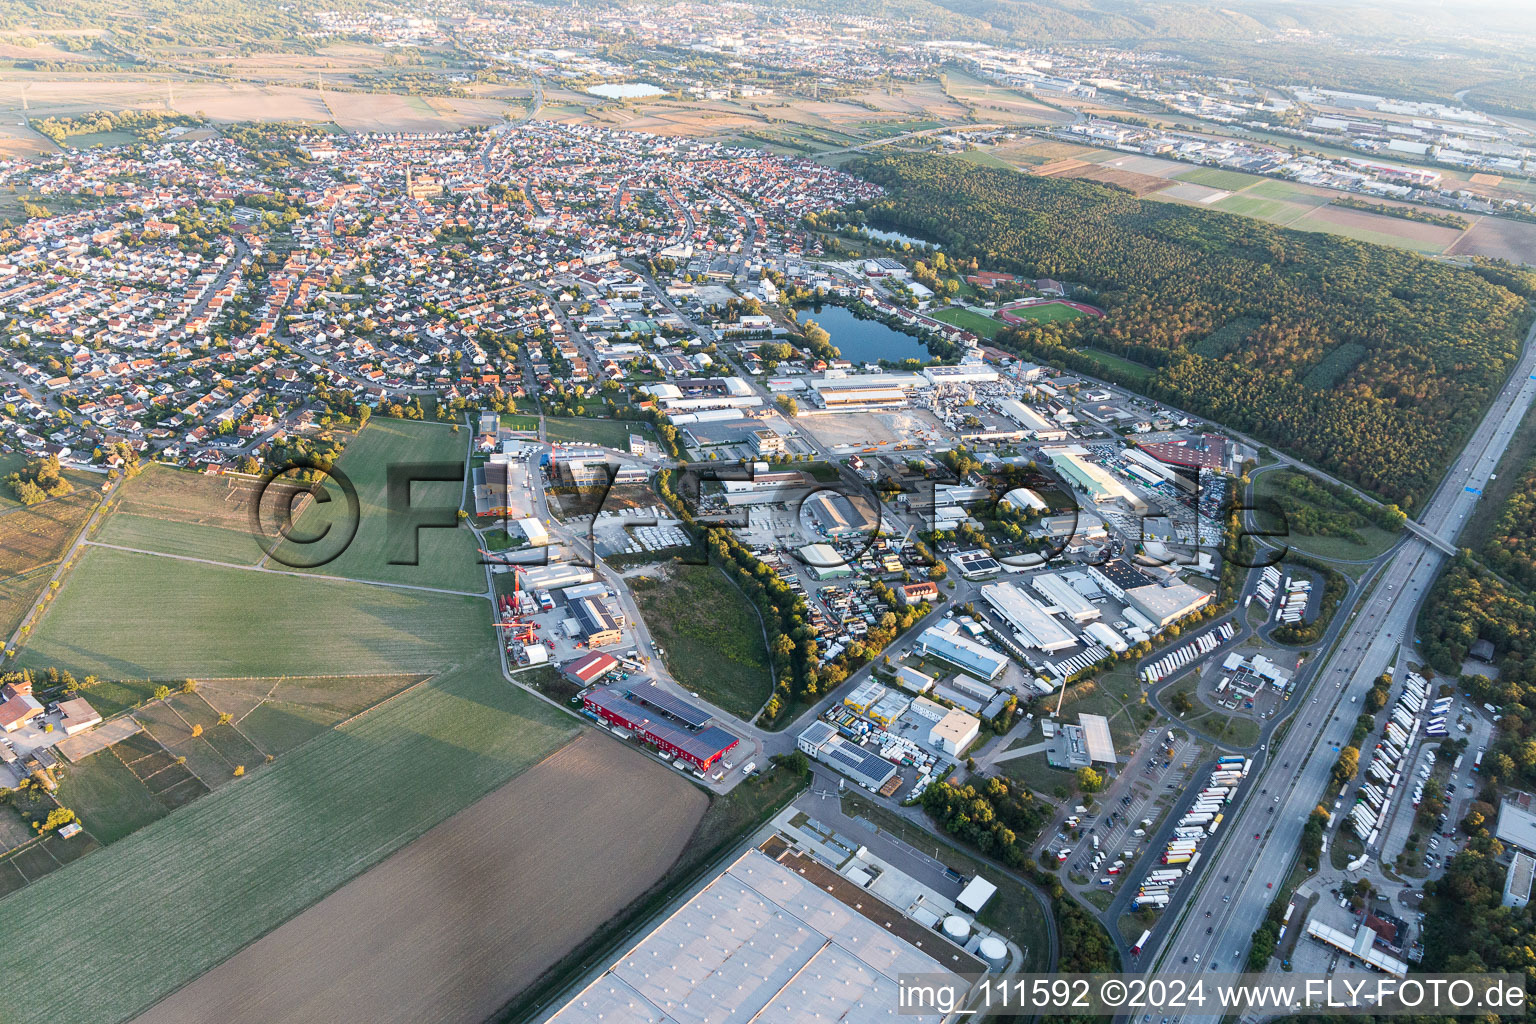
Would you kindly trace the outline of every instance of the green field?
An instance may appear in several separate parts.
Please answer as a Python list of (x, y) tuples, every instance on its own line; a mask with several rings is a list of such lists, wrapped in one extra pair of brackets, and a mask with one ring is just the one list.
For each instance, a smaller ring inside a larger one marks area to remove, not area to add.
[(89, 547), (18, 657), (21, 667), (58, 666), (82, 678), (89, 674), (116, 679), (305, 675), (431, 671), (466, 657), (465, 652), (490, 645), (489, 607), (482, 599), (233, 568), (98, 547)]
[[(449, 425), (373, 417), (363, 431), (348, 444), (336, 466), (356, 486), (362, 517), (353, 540), (337, 558), (311, 570), (317, 574), (418, 585), (475, 593), (485, 590), (485, 579), (473, 534), (467, 529), (424, 528), (414, 533), (420, 549), (412, 553), (409, 527), (403, 531), (405, 543), (397, 545), (391, 539), (387, 475), (390, 465), (433, 464), (454, 480), (447, 482), (418, 482), (410, 487), (411, 509), (451, 517), (463, 499), (463, 468), (471, 438), (467, 431), (453, 432)], [(317, 532), (330, 523), (339, 523), (340, 502), (315, 503), (300, 517), (295, 529), (297, 533)], [(287, 544), (274, 553), (286, 556)], [(304, 559), (305, 552), (299, 551), (293, 561)], [(413, 559), (419, 564), (391, 564)], [(268, 564), (284, 567), (271, 559)]]
[(1234, 192), (1264, 180), (1260, 177), (1236, 171), (1212, 167), (1201, 167), (1173, 175), (1176, 180)]
[(1156, 373), (1155, 369), (1105, 351), (1091, 348), (1081, 348), (1076, 351), (1090, 358), (1103, 367), (1106, 375), (1122, 380), (1133, 388), (1145, 385)]
[(650, 425), (644, 421), (604, 419), (581, 417), (547, 417), (545, 423), (547, 440), (551, 442), (579, 442), (596, 444), (627, 452), (630, 434), (639, 434), (649, 439), (654, 437)]
[(667, 651), (666, 663), (679, 683), (737, 717), (752, 718), (771, 693), (771, 673), (761, 623), (755, 609), (722, 571), (714, 566), (671, 563), (664, 567), (666, 578), (640, 577), (630, 583), (653, 638)]
[[(575, 734), (576, 725), (501, 679), (488, 638), (479, 651), (458, 650), (465, 665), (301, 747), (274, 765), (206, 796), (0, 902), (0, 927), (12, 934), (49, 934), (51, 956), (85, 966), (68, 986), (36, 984), (36, 955), (19, 942), (0, 953), (0, 981), (8, 990), (6, 1020), (19, 1023), (70, 1020), (117, 1021), (136, 1014), (553, 751)], [(81, 926), (59, 929), (59, 920), (73, 920)], [(451, 602), (441, 617), (453, 617)]]
[(133, 832), (165, 816), (169, 811), (112, 750), (108, 749), (96, 753), (65, 769), (58, 793), (59, 802), (75, 811), (84, 827), (102, 844), (117, 842)]
[(104, 520), (90, 539), (99, 543), (191, 557), (204, 558), (236, 565), (255, 565), (261, 558), (264, 549), (250, 531), (205, 524), (162, 519), (116, 510)]
[(1073, 320), (1087, 315), (1080, 311), (1061, 303), (1052, 302), (1013, 308), (1005, 310), (1011, 315), (1037, 322), (1056, 322)]
[(951, 307), (932, 314), (935, 319), (957, 326), (988, 339), (992, 339), (1008, 325), (987, 315), (963, 308)]

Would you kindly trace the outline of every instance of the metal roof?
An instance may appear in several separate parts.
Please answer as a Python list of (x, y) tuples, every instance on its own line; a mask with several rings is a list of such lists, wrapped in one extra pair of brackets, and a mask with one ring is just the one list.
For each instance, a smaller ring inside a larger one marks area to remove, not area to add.
[(649, 679), (644, 679), (628, 686), (629, 695), (634, 699), (656, 708), (694, 728), (701, 727), (711, 721), (714, 715), (680, 698), (659, 686)]
[(718, 755), (737, 742), (737, 737), (715, 725), (698, 732), (694, 732), (625, 697), (612, 687), (601, 687), (588, 694), (585, 699), (597, 707), (617, 717), (650, 736), (664, 741), (681, 751), (702, 761)]

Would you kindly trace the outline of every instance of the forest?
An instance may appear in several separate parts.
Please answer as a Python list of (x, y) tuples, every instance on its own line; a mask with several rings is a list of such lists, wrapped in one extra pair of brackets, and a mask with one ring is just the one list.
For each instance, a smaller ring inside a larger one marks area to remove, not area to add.
[(1533, 460), (1525, 469), (1502, 510), (1493, 532), (1482, 552), (1483, 559), (1493, 570), (1512, 582), (1529, 589), (1536, 588), (1536, 460)]
[[(934, 240), (953, 259), (977, 259), (985, 269), (1069, 281), (1078, 296), (1107, 310), (1105, 317), (1029, 325), (1001, 333), (995, 343), (1023, 356), (1073, 365), (1080, 348), (1106, 351), (1152, 368), (1149, 395), (1259, 438), (1410, 510), (1430, 491), (1512, 366), (1531, 317), (1530, 303), (1506, 284), (1528, 292), (1526, 277), (1506, 267), (1457, 268), (1398, 250), (1319, 233), (1290, 231), (1247, 218), (1134, 198), (1127, 192), (1090, 182), (1029, 176), (946, 157), (905, 154), (856, 160), (848, 168), (886, 188), (886, 195), (846, 214), (851, 219)], [(1256, 325), (1217, 355), (1200, 355), (1199, 342), (1238, 320)]]

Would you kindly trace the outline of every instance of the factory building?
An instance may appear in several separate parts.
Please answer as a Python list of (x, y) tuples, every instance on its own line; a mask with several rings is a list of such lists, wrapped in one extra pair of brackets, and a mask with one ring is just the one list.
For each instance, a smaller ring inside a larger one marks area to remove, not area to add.
[(1523, 908), (1529, 903), (1534, 871), (1536, 871), (1536, 858), (1518, 849), (1514, 854), (1506, 880), (1501, 905), (1517, 908)]
[(1051, 653), (1070, 648), (1079, 644), (1076, 636), (1052, 616), (1048, 610), (1012, 583), (987, 584), (981, 588), (981, 597), (1015, 632), (1019, 643), (1023, 646)]
[(1039, 573), (1031, 579), (1032, 588), (1049, 602), (1049, 611), (1063, 615), (1080, 625), (1100, 618), (1100, 611), (1062, 577), (1054, 573)]
[(594, 648), (613, 645), (622, 642), (622, 633), (619, 625), (612, 614), (595, 597), (583, 597), (573, 601), (569, 605), (588, 646)]
[(1148, 509), (1147, 503), (1102, 467), (1090, 461), (1086, 449), (1075, 444), (1044, 449), (1055, 470), (1073, 487), (1097, 503), (1120, 501), (1135, 511), (1143, 513)]
[(941, 624), (926, 628), (916, 641), (915, 649), (919, 655), (937, 657), (983, 679), (994, 679), (1003, 672), (1008, 660), (1004, 655), (960, 635), (958, 625), (950, 619)]
[(1125, 600), (1159, 629), (1192, 613), (1207, 604), (1211, 599), (1211, 594), (1185, 583), (1176, 583), (1166, 587), (1153, 583), (1124, 590)]
[(712, 715), (662, 689), (648, 679), (594, 688), (582, 697), (584, 709), (608, 724), (629, 730), (671, 757), (680, 758), (702, 772), (708, 770), (727, 752), (737, 745), (739, 739), (725, 730), (709, 724)]
[(797, 749), (814, 759), (828, 765), (869, 791), (877, 792), (897, 774), (896, 766), (872, 752), (843, 738), (830, 723), (818, 719), (797, 737)]
[(945, 717), (931, 727), (928, 738), (929, 744), (952, 756), (958, 757), (979, 735), (980, 722), (975, 716), (959, 710), (949, 710)]
[[(883, 1024), (896, 1018), (901, 976), (938, 975), (964, 990), (970, 983), (959, 975), (982, 973), (984, 964), (859, 886), (814, 861), (770, 843), (742, 855), (690, 899), (660, 919), (654, 929), (633, 941), (595, 978), (548, 1018), (547, 1024), (588, 1024), (823, 1021), (845, 1024)], [(899, 1019), (917, 1024), (940, 1024), (951, 1017), (935, 1009), (907, 1008)]]

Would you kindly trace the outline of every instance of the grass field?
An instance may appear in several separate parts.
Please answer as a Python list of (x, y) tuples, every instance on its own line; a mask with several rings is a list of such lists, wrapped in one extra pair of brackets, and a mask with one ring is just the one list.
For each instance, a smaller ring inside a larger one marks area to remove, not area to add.
[[(198, 975), (569, 741), (577, 726), (499, 678), (486, 625), (459, 623), (455, 635), (480, 634), (478, 648), (463, 644), (451, 652), (429, 641), (431, 654), (460, 658), (462, 665), (302, 747), (265, 770), (231, 784), (34, 883), (23, 896), (0, 900), (0, 927), (17, 934), (49, 930), (66, 962), (91, 965), (69, 985), (30, 985), (36, 961), (17, 944), (0, 955), (0, 982), (12, 990), (7, 1016), (10, 1021), (122, 1020)], [(439, 606), (417, 620), (464, 618), (453, 599), (438, 598)], [(59, 931), (50, 926), (62, 916), (93, 924)]]
[[(589, 731), (513, 781), (498, 789), (164, 1001), (142, 1019), (160, 1024), (212, 1021), (239, 1024), (284, 1020), (373, 1021), (388, 1019), (482, 1022), (659, 878), (679, 853), (705, 810), (708, 798), (663, 764), (611, 739)], [(460, 955), (467, 929), (477, 948), (497, 950), (494, 957)], [(488, 891), (521, 897), (485, 900)], [(596, 890), (588, 882), (595, 876), (608, 881)], [(385, 949), (377, 945), (380, 934), (391, 937)]]
[(33, 572), (0, 581), (0, 637), (9, 638), (33, 604), (52, 574), (54, 566), (46, 566)]
[[(467, 528), (402, 529), (399, 541), (391, 535), (387, 477), (390, 466), (429, 465), (452, 480), (441, 482), (417, 482), (409, 488), (410, 508), (428, 514), (435, 513), (451, 522), (463, 498), (463, 469), (470, 438), (468, 431), (453, 432), (450, 425), (374, 417), (359, 435), (348, 444), (336, 466), (357, 489), (361, 518), (353, 540), (338, 557), (312, 570), (320, 574), (433, 587), (479, 593), (486, 586), (473, 535)], [(311, 504), (298, 520), (296, 532), (313, 535), (330, 523), (340, 523), (338, 502)], [(274, 554), (279, 557), (292, 550), (285, 542)], [(300, 548), (290, 561), (301, 561), (306, 553)], [(411, 540), (413, 534), (418, 546), (413, 554)], [(412, 559), (418, 564), (397, 564)]]
[(121, 485), (113, 500), (112, 512), (91, 537), (98, 542), (240, 564), (256, 564), (264, 551), (251, 530), (251, 506), (257, 499), (257, 481), (242, 477), (194, 473), (162, 465), (151, 465)]
[(1132, 361), (1111, 353), (1091, 348), (1082, 348), (1077, 350), (1105, 368), (1106, 374), (1119, 377), (1132, 387), (1142, 386), (1156, 374), (1156, 370), (1143, 364)]
[(769, 661), (760, 621), (755, 609), (720, 569), (713, 566), (669, 563), (658, 576), (631, 579), (632, 589), (654, 639), (667, 650), (666, 662), (679, 683), (723, 709), (742, 718), (752, 718), (772, 692)]
[(1177, 180), (1234, 192), (1255, 184), (1263, 179), (1259, 177), (1241, 172), (1211, 167), (1201, 167), (1178, 173), (1172, 176)]
[(81, 557), (68, 582), (36, 627), (18, 659), (21, 667), (56, 667), (108, 679), (160, 679), (433, 671), (465, 657), (465, 652), (491, 644), (488, 607), (479, 599), (225, 567), (93, 546)]
[(639, 434), (649, 439), (654, 438), (650, 425), (642, 421), (587, 418), (583, 417), (547, 417), (545, 423), (547, 440), (553, 442), (581, 442), (597, 444), (627, 452), (629, 445), (628, 439), (631, 434)]
[(114, 749), (110, 748), (92, 755), (66, 769), (58, 793), (59, 801), (76, 812), (82, 824), (101, 844), (113, 843), (168, 814), (170, 810), (153, 795), (142, 780), (131, 770)]
[[(1289, 536), (1272, 538), (1274, 544), (1285, 544), (1294, 549), (1327, 560), (1361, 561), (1373, 558), (1390, 548), (1399, 539), (1399, 535), (1360, 518), (1352, 528), (1360, 539), (1314, 535), (1302, 532), (1302, 522), (1288, 517)], [(1256, 476), (1253, 483), (1254, 503), (1262, 510), (1268, 502), (1273, 502), (1289, 517), (1301, 513), (1346, 514), (1342, 507), (1330, 501), (1324, 505), (1316, 505), (1290, 493), (1283, 486), (1284, 479), (1295, 474), (1290, 469), (1274, 469)], [(1259, 523), (1266, 529), (1278, 529), (1281, 525), (1274, 516), (1260, 513)]]
[(990, 339), (1009, 326), (991, 317), (969, 309), (952, 307), (932, 314), (934, 318), (970, 331), (981, 337)]
[(1006, 308), (1006, 313), (1036, 322), (1054, 322), (1074, 320), (1086, 315), (1080, 311), (1062, 303), (1050, 302), (1026, 306)]

